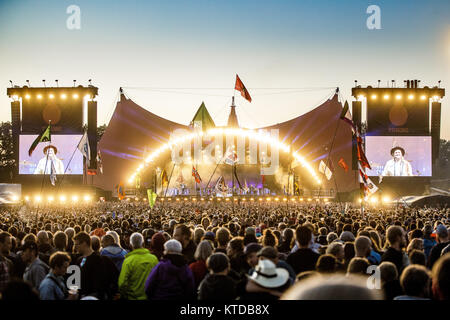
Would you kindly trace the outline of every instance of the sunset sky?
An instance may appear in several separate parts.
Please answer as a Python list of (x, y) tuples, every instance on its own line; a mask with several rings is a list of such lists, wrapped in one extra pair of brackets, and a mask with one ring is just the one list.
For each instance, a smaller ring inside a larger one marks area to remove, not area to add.
[[(332, 92), (334, 87), (339, 87), (344, 98), (349, 100), (355, 79), (362, 85), (376, 85), (379, 78), (384, 86), (388, 80), (395, 79), (400, 86), (405, 79), (421, 79), (421, 85), (435, 86), (442, 79), (441, 86), (450, 90), (450, 0), (408, 1), (310, 1), (222, 0), (182, 1), (54, 0), (50, 1), (0, 0), (0, 121), (10, 121), (10, 104), (5, 90), (10, 86), (9, 80), (22, 87), (28, 78), (33, 86), (42, 86), (41, 80), (46, 78), (48, 87), (58, 78), (61, 85), (71, 86), (73, 79), (86, 86), (90, 78), (99, 89), (98, 124), (108, 123), (114, 109), (119, 87), (124, 87), (128, 96), (149, 111), (177, 122), (188, 124), (203, 100), (217, 125), (225, 125), (237, 72), (252, 96), (253, 102), (249, 103), (236, 94), (237, 112), (243, 127), (257, 127), (284, 121), (309, 111), (326, 99)], [(376, 3), (381, 9), (381, 30), (370, 30), (366, 27), (367, 7)], [(81, 8), (81, 30), (70, 30), (66, 27), (67, 7), (74, 4)], [(443, 99), (441, 137), (450, 140), (450, 106), (448, 96)]]

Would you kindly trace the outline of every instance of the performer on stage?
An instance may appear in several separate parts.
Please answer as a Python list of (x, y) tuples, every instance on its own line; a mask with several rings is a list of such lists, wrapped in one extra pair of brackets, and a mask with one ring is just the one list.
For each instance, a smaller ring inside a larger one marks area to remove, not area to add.
[(391, 156), (394, 158), (388, 161), (387, 161), (382, 172), (382, 176), (413, 176), (411, 163), (404, 159), (405, 151), (402, 147), (397, 146), (391, 149)]
[(37, 166), (34, 172), (34, 174), (51, 174), (52, 172), (52, 165), (54, 169), (56, 174), (64, 174), (64, 165), (62, 161), (56, 157), (57, 152), (57, 148), (56, 147), (52, 145), (47, 145), (43, 150), (43, 152), (45, 156), (39, 161)]

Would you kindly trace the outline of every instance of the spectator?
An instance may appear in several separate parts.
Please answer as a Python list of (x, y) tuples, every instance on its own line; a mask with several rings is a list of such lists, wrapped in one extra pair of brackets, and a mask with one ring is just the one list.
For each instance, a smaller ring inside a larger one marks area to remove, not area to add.
[(66, 286), (64, 282), (64, 276), (66, 275), (71, 259), (69, 255), (65, 252), (57, 251), (51, 255), (49, 260), (50, 272), (46, 276), (39, 286), (40, 298), (43, 300), (64, 300), (67, 298), (70, 300), (74, 300), (78, 298), (78, 296), (74, 294), (69, 295)]
[(382, 262), (389, 261), (395, 264), (397, 268), (398, 273), (401, 274), (403, 270), (408, 264), (407, 258), (405, 262), (405, 260), (403, 251), (402, 251), (406, 244), (405, 233), (402, 227), (398, 226), (390, 226), (386, 232), (386, 238), (389, 246), (385, 253), (382, 256)]
[(434, 263), (438, 260), (441, 255), (442, 250), (448, 245), (450, 244), (447, 227), (443, 224), (439, 224), (436, 229), (437, 244), (431, 249), (428, 261), (428, 268), (432, 270)]
[(434, 238), (431, 237), (432, 231), (433, 233), (432, 227), (430, 224), (426, 224), (423, 228), (422, 230), (423, 232), (423, 246), (425, 255), (428, 263), (428, 261), (431, 250), (437, 243)]
[(187, 226), (183, 224), (180, 224), (175, 226), (174, 232), (173, 234), (173, 238), (181, 243), (183, 248), (182, 253), (184, 256), (188, 264), (189, 264), (195, 261), (194, 254), (195, 254), (196, 246), (192, 239), (191, 238), (191, 231), (188, 226)]
[(228, 276), (230, 269), (230, 265), (228, 257), (221, 252), (213, 254), (207, 258), (207, 265), (209, 272), (199, 285), (198, 300), (206, 300), (219, 301), (232, 300), (236, 298), (236, 285), (233, 279)]
[[(145, 291), (145, 283), (152, 269), (157, 265), (158, 261), (155, 255), (151, 254), (148, 249), (143, 248), (144, 242), (143, 236), (139, 233), (133, 233), (130, 238), (130, 244), (132, 251), (126, 255), (122, 265), (118, 281), (118, 287), (121, 298), (131, 300), (146, 300), (147, 298)], [(108, 235), (103, 236), (107, 237)]]
[(425, 255), (422, 251), (414, 249), (415, 250), (411, 250), (409, 254), (409, 259), (411, 264), (415, 264), (419, 265), (426, 266), (426, 260)]
[(310, 228), (303, 226), (299, 226), (296, 230), (296, 239), (297, 245), (299, 249), (291, 254), (287, 257), (287, 263), (291, 265), (295, 272), (297, 274), (304, 271), (314, 270), (316, 264), (319, 257), (319, 254), (313, 251), (310, 247), (313, 241), (313, 234)]
[(197, 260), (189, 265), (189, 266), (194, 276), (195, 284), (195, 288), (198, 288), (198, 286), (205, 276), (207, 272), (206, 259), (212, 254), (213, 250), (211, 243), (207, 240), (202, 240), (198, 245), (195, 252), (194, 257)]
[(251, 243), (247, 245), (246, 244), (244, 252), (248, 266), (249, 272), (251, 273), (258, 263), (258, 258), (257, 254), (262, 248), (261, 244), (255, 243)]
[(39, 294), (37, 290), (28, 282), (18, 279), (13, 279), (7, 284), (2, 293), (2, 301), (39, 301)]
[(289, 274), (289, 278), (292, 285), (295, 281), (296, 275), (294, 270), (293, 269), (288, 263), (283, 260), (279, 259), (279, 254), (276, 248), (267, 246), (261, 249), (257, 254), (258, 259), (261, 260), (267, 259), (271, 261), (275, 264), (277, 268), (283, 268), (287, 270)]
[(186, 263), (186, 259), (182, 253), (183, 248), (180, 242), (174, 238), (164, 243), (164, 252), (163, 259), (153, 268), (148, 277), (145, 286), (145, 291), (149, 300), (176, 300), (180, 299), (187, 300), (193, 300), (195, 297), (195, 281), (192, 272)]
[(382, 296), (375, 290), (371, 290), (367, 288), (366, 279), (353, 276), (351, 278), (343, 276), (335, 276), (323, 277), (313, 276), (296, 284), (281, 297), (281, 300), (381, 300)]
[(91, 237), (85, 232), (81, 230), (74, 238), (74, 250), (80, 254), (77, 263), (81, 268), (81, 285), (80, 292), (81, 296), (93, 296), (101, 300), (108, 299), (112, 299), (115, 295), (117, 291), (117, 284), (119, 273), (116, 267), (108, 257), (102, 256), (97, 252), (94, 251), (91, 246)]
[(393, 300), (395, 297), (403, 294), (403, 290), (401, 287), (396, 266), (391, 262), (386, 261), (381, 263), (378, 268), (379, 268), (383, 293), (386, 300)]
[(55, 249), (56, 251), (67, 252), (68, 241), (66, 233), (65, 233), (61, 231), (57, 231), (54, 236), (54, 243)]
[(432, 272), (432, 290), (434, 298), (438, 300), (450, 300), (450, 253), (448, 253), (437, 260), (433, 267)]
[(100, 255), (105, 256), (111, 259), (111, 260), (115, 265), (119, 273), (121, 271), (122, 265), (124, 260), (127, 253), (127, 251), (122, 248), (117, 244), (116, 245), (114, 237), (110, 234), (107, 234), (103, 236), (101, 241), (102, 247), (101, 252), (100, 250)]
[(9, 251), (11, 247), (11, 234), (7, 232), (0, 232), (0, 294), (6, 287), (8, 282), (10, 281), (13, 265), (12, 261), (7, 258), (4, 253)]
[(277, 268), (273, 262), (267, 259), (265, 259), (259, 261), (259, 262), (251, 276), (249, 276), (247, 284), (245, 288), (245, 293), (239, 298), (242, 300), (256, 300), (261, 301), (274, 300), (278, 300), (284, 292), (290, 286), (289, 275), (288, 271), (283, 268)]
[(405, 268), (400, 278), (400, 283), (403, 289), (405, 295), (395, 297), (394, 300), (429, 300), (430, 287), (431, 283), (430, 272), (424, 266), (416, 265), (410, 265)]
[(54, 253), (55, 249), (50, 245), (49, 241), (49, 237), (47, 231), (42, 230), (37, 233), (37, 243), (39, 255), (39, 257), (44, 263), (48, 265), (50, 255)]
[(352, 258), (348, 266), (347, 271), (347, 275), (355, 274), (363, 276), (367, 276), (368, 274), (367, 272), (370, 265), (369, 261), (365, 258), (357, 257), (353, 257), (355, 258)]
[(216, 240), (218, 245), (216, 249), (214, 251), (215, 253), (220, 252), (226, 254), (226, 249), (227, 245), (231, 238), (231, 235), (228, 229), (223, 227), (221, 228), (219, 228), (216, 234)]
[(38, 247), (36, 243), (31, 241), (26, 241), (22, 248), (22, 259), (27, 265), (23, 277), (24, 280), (29, 282), (33, 287), (38, 290), (41, 283), (45, 277), (49, 270), (48, 265), (43, 262), (38, 256)]
[(325, 273), (330, 274), (335, 272), (336, 270), (336, 259), (333, 255), (329, 254), (325, 254), (320, 256), (316, 264), (316, 270), (320, 273)]
[(150, 252), (155, 255), (158, 259), (158, 261), (160, 261), (163, 255), (165, 239), (163, 234), (162, 232), (158, 232), (153, 235), (151, 239)]

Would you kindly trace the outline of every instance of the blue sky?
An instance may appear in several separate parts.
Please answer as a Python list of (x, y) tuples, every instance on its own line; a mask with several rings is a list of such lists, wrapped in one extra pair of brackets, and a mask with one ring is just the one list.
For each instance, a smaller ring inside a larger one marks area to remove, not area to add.
[[(237, 97), (237, 112), (243, 126), (252, 127), (267, 125), (287, 120), (310, 110), (332, 92), (331, 87), (339, 86), (344, 97), (350, 99), (350, 90), (356, 78), (361, 85), (376, 85), (378, 79), (387, 80), (395, 79), (402, 85), (404, 79), (421, 79), (423, 85), (434, 85), (442, 79), (442, 86), (449, 88), (450, 76), (450, 1), (405, 1), (300, 1), (176, 1), (58, 0), (48, 1), (0, 0), (0, 90), (1, 121), (10, 120), (10, 107), (6, 92), (10, 80), (23, 86), (28, 78), (32, 85), (41, 85), (44, 78), (48, 84), (59, 78), (60, 85), (72, 85), (73, 78), (83, 85), (90, 78), (99, 89), (99, 123), (107, 123), (112, 115), (119, 87), (130, 87), (124, 91), (136, 102), (152, 112), (177, 122), (188, 124), (203, 100), (217, 124), (223, 125), (226, 121), (236, 73), (240, 75), (253, 98), (252, 104)], [(366, 28), (367, 8), (371, 3), (381, 7), (381, 30), (370, 30)], [(73, 3), (81, 8), (81, 30), (68, 30), (66, 8)], [(441, 136), (450, 140), (450, 112), (447, 96), (443, 101)], [(288, 88), (311, 88), (325, 88), (305, 92)], [(131, 89), (136, 87), (167, 88), (163, 89)], [(260, 88), (281, 88), (271, 90)]]

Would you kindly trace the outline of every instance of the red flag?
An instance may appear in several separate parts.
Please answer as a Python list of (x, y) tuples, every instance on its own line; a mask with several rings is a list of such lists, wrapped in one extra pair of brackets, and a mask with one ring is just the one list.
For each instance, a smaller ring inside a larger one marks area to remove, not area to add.
[(346, 171), (344, 172), (348, 172), (349, 167), (348, 166), (344, 160), (345, 159), (341, 158), (338, 163), (340, 167), (341, 167)]
[(252, 99), (249, 93), (243, 83), (240, 79), (238, 75), (236, 73), (236, 77), (235, 90), (236, 90), (240, 91), (242, 96), (243, 97), (250, 102), (252, 101)]
[(202, 181), (200, 176), (198, 172), (197, 171), (193, 165), (192, 170), (192, 175), (194, 178), (197, 184), (201, 183), (201, 181)]

